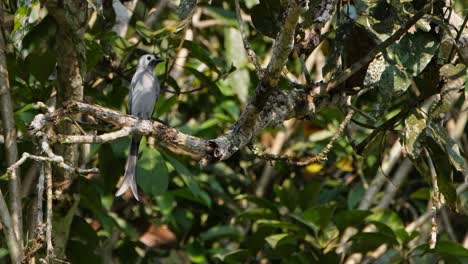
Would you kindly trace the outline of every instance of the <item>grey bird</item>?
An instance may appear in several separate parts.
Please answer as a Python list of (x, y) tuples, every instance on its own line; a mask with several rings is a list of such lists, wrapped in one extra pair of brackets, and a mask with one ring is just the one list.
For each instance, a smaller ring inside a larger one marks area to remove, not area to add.
[[(150, 119), (152, 115), (155, 105), (160, 93), (160, 84), (158, 79), (154, 73), (154, 69), (157, 64), (164, 60), (151, 54), (147, 54), (140, 57), (136, 71), (132, 79), (129, 92), (128, 101), (128, 107), (130, 114), (142, 119)], [(132, 138), (128, 157), (126, 165), (124, 179), (122, 184), (115, 195), (120, 196), (126, 192), (128, 188), (130, 188), (135, 199), (139, 201), (136, 179), (136, 167), (141, 136), (142, 135), (133, 135)]]

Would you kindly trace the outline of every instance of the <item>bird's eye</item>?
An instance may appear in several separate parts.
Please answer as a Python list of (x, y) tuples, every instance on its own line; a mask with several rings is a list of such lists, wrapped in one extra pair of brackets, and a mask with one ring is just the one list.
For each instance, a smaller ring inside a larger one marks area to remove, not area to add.
[(151, 58), (150, 56), (147, 56), (147, 59), (148, 61), (152, 59)]

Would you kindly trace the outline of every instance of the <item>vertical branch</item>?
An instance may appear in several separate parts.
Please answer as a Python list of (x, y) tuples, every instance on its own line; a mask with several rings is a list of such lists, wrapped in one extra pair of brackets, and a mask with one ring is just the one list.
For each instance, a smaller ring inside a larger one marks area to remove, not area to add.
[(256, 55), (247, 39), (246, 33), (244, 28), (244, 24), (241, 17), (239, 1), (235, 0), (235, 8), (237, 19), (244, 46), (245, 49), (249, 59), (253, 64), (255, 68), (258, 77), (261, 79), (263, 78), (263, 70), (260, 64), (257, 59)]
[(54, 250), (52, 242), (52, 218), (53, 214), (52, 209), (52, 200), (53, 196), (52, 189), (52, 171), (51, 164), (48, 162), (44, 162), (44, 172), (46, 180), (46, 185), (47, 207), (47, 211), (46, 228), (46, 232), (47, 254), (47, 259), (50, 260), (50, 259), (55, 257)]
[(438, 209), (440, 209), (442, 204), (441, 199), (441, 194), (439, 190), (437, 179), (437, 173), (433, 162), (427, 150), (425, 150), (425, 153), (429, 167), (430, 171), (430, 175), (432, 183), (432, 193), (431, 197), (432, 203), (431, 210), (432, 208), (432, 214), (431, 221), (432, 225), (430, 234), (429, 247), (430, 249), (434, 249), (437, 242), (437, 237), (438, 227), (436, 219)]
[(309, 1), (303, 1), (305, 2), (294, 0), (289, 2), (289, 6), (287, 10), (287, 14), (283, 23), (281, 30), (276, 39), (272, 49), (273, 49), (271, 59), (267, 67), (266, 74), (266, 80), (262, 80), (267, 82), (270, 87), (275, 87), (278, 83), (281, 73), (287, 61), (288, 57), (290, 53), (293, 48), (294, 42), (294, 35), (297, 23), (301, 12), (306, 10), (306, 5)]
[[(3, 5), (0, 3), (0, 111), (5, 144), (6, 162), (8, 166), (16, 162), (18, 158), (18, 152), (16, 138), (17, 134), (14, 121), (13, 104), (10, 92), (9, 76), (6, 61), (6, 41), (4, 38), (3, 9)], [(22, 247), (23, 228), (22, 223), (22, 206), (20, 196), (21, 195), (20, 180), (18, 173), (19, 170), (15, 170), (11, 174), (9, 181), (10, 204), (13, 227), (20, 247)]]
[(9, 213), (3, 194), (0, 189), (0, 215), (2, 222), (8, 248), (10, 256), (12, 263), (21, 263), (22, 257), (22, 248), (19, 243), (17, 239), (13, 225), (12, 219)]
[(41, 163), (40, 173), (37, 185), (37, 210), (38, 210), (37, 214), (36, 225), (36, 230), (37, 228), (36, 234), (40, 234), (42, 233), (43, 225), (43, 204), (44, 186), (46, 165), (44, 161), (43, 163)]

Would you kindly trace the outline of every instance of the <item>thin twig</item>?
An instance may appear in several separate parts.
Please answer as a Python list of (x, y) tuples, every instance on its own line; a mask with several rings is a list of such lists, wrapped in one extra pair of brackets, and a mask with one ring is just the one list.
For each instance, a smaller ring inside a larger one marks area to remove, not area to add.
[(49, 162), (54, 163), (58, 166), (70, 172), (75, 173), (83, 174), (94, 173), (99, 173), (98, 168), (86, 169), (75, 168), (67, 164), (63, 161), (63, 157), (57, 155), (52, 152), (49, 147), (48, 143), (43, 143), (45, 147), (48, 151), (50, 155), (48, 157), (33, 155), (29, 153), (24, 152), (21, 158), (7, 169), (7, 174), (10, 174), (16, 169), (24, 163), (28, 159), (30, 159), (41, 162)]
[(396, 194), (402, 185), (402, 184), (407, 177), (409, 173), (413, 167), (412, 162), (407, 158), (405, 158), (394, 174), (394, 176), (391, 181), (388, 182), (385, 191), (383, 192), (384, 194), (380, 201), (378, 205), (379, 208), (384, 209), (388, 208), (388, 207), (392, 201), (393, 201)]
[(327, 156), (336, 141), (342, 134), (348, 124), (351, 120), (355, 112), (354, 110), (350, 110), (336, 132), (335, 133), (326, 146), (320, 153), (307, 158), (301, 158), (295, 157), (288, 155), (275, 155), (266, 153), (258, 154), (260, 153), (255, 153), (258, 158), (268, 161), (283, 161), (290, 165), (302, 166), (306, 166), (311, 164), (315, 162), (322, 162), (327, 160)]
[(235, 7), (237, 20), (242, 38), (245, 50), (247, 54), (249, 59), (253, 64), (255, 68), (255, 70), (259, 79), (263, 79), (264, 71), (259, 63), (256, 55), (247, 39), (247, 38), (240, 10), (239, 0), (235, 0)]
[[(453, 44), (452, 48), (449, 54), (448, 59), (447, 61), (450, 62), (454, 53), (455, 49), (457, 46), (457, 44), (464, 31), (466, 25), (468, 21), (468, 13), (465, 17), (463, 22), (459, 29), (455, 38), (455, 40)], [(461, 55), (460, 53), (460, 57), (462, 57)]]

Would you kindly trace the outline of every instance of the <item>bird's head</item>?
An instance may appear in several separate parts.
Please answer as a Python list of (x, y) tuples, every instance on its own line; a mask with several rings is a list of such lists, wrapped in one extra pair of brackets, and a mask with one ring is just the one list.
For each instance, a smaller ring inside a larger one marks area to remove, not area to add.
[(151, 68), (149, 69), (154, 69), (157, 64), (163, 61), (165, 61), (161, 58), (150, 54), (146, 54), (142, 56), (139, 58), (138, 68), (144, 69)]

